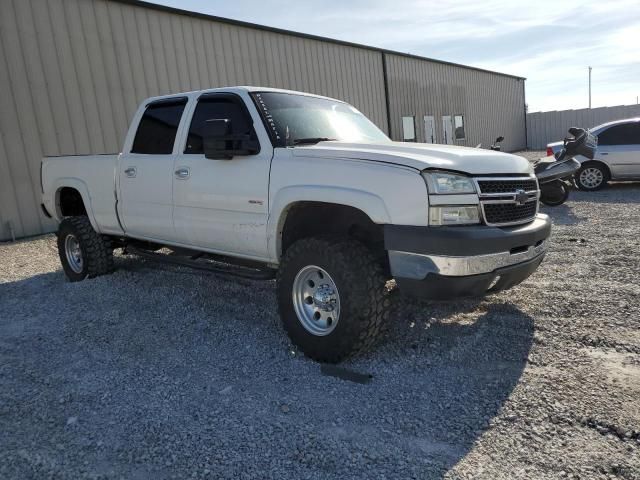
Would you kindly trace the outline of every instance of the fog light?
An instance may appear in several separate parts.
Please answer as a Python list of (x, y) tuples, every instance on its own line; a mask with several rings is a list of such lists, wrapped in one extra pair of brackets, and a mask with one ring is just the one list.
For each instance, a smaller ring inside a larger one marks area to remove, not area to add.
[(430, 207), (429, 224), (434, 226), (453, 225), (480, 224), (479, 209), (477, 205), (453, 205), (451, 206), (438, 206)]

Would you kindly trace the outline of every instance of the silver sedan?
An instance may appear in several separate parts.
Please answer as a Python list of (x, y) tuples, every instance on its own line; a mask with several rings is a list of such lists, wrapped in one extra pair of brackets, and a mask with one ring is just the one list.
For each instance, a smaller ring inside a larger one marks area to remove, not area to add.
[[(640, 117), (609, 122), (595, 127), (589, 130), (598, 137), (598, 145), (593, 161), (583, 157), (575, 157), (581, 162), (582, 167), (576, 174), (576, 182), (579, 188), (585, 190), (597, 190), (604, 187), (609, 180), (640, 180)], [(547, 155), (552, 155), (561, 150), (564, 142), (555, 142), (547, 145)]]

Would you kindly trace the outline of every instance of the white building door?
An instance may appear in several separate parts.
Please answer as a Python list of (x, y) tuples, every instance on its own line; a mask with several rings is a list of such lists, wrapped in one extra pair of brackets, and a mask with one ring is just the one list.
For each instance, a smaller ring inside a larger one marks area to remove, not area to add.
[(453, 144), (453, 133), (451, 116), (442, 116), (443, 132), (443, 144)]
[(424, 116), (425, 139), (425, 143), (432, 143), (430, 144), (436, 143), (435, 120), (433, 116)]

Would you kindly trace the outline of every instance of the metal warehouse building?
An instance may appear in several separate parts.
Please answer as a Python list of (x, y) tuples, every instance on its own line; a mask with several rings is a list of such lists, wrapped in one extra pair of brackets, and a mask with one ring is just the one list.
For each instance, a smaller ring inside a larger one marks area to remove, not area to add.
[(526, 147), (524, 79), (450, 63), (375, 48), (169, 8), (133, 0), (0, 0), (0, 240), (39, 234), (56, 226), (41, 213), (39, 169), (41, 156), (118, 152), (130, 121), (140, 101), (150, 96), (229, 85), (260, 85), (306, 91), (342, 99), (353, 104), (396, 140), (472, 145), (490, 143), (499, 134), (506, 136), (504, 146), (508, 151)]

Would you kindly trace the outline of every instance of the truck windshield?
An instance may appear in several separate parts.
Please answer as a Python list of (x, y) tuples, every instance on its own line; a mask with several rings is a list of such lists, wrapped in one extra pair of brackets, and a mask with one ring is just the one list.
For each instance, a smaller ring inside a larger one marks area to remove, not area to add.
[(253, 92), (252, 96), (267, 128), (273, 138), (275, 146), (289, 146), (310, 144), (328, 140), (338, 140), (352, 142), (390, 142), (389, 138), (366, 117), (354, 107), (346, 103), (334, 100), (304, 95), (278, 92)]

